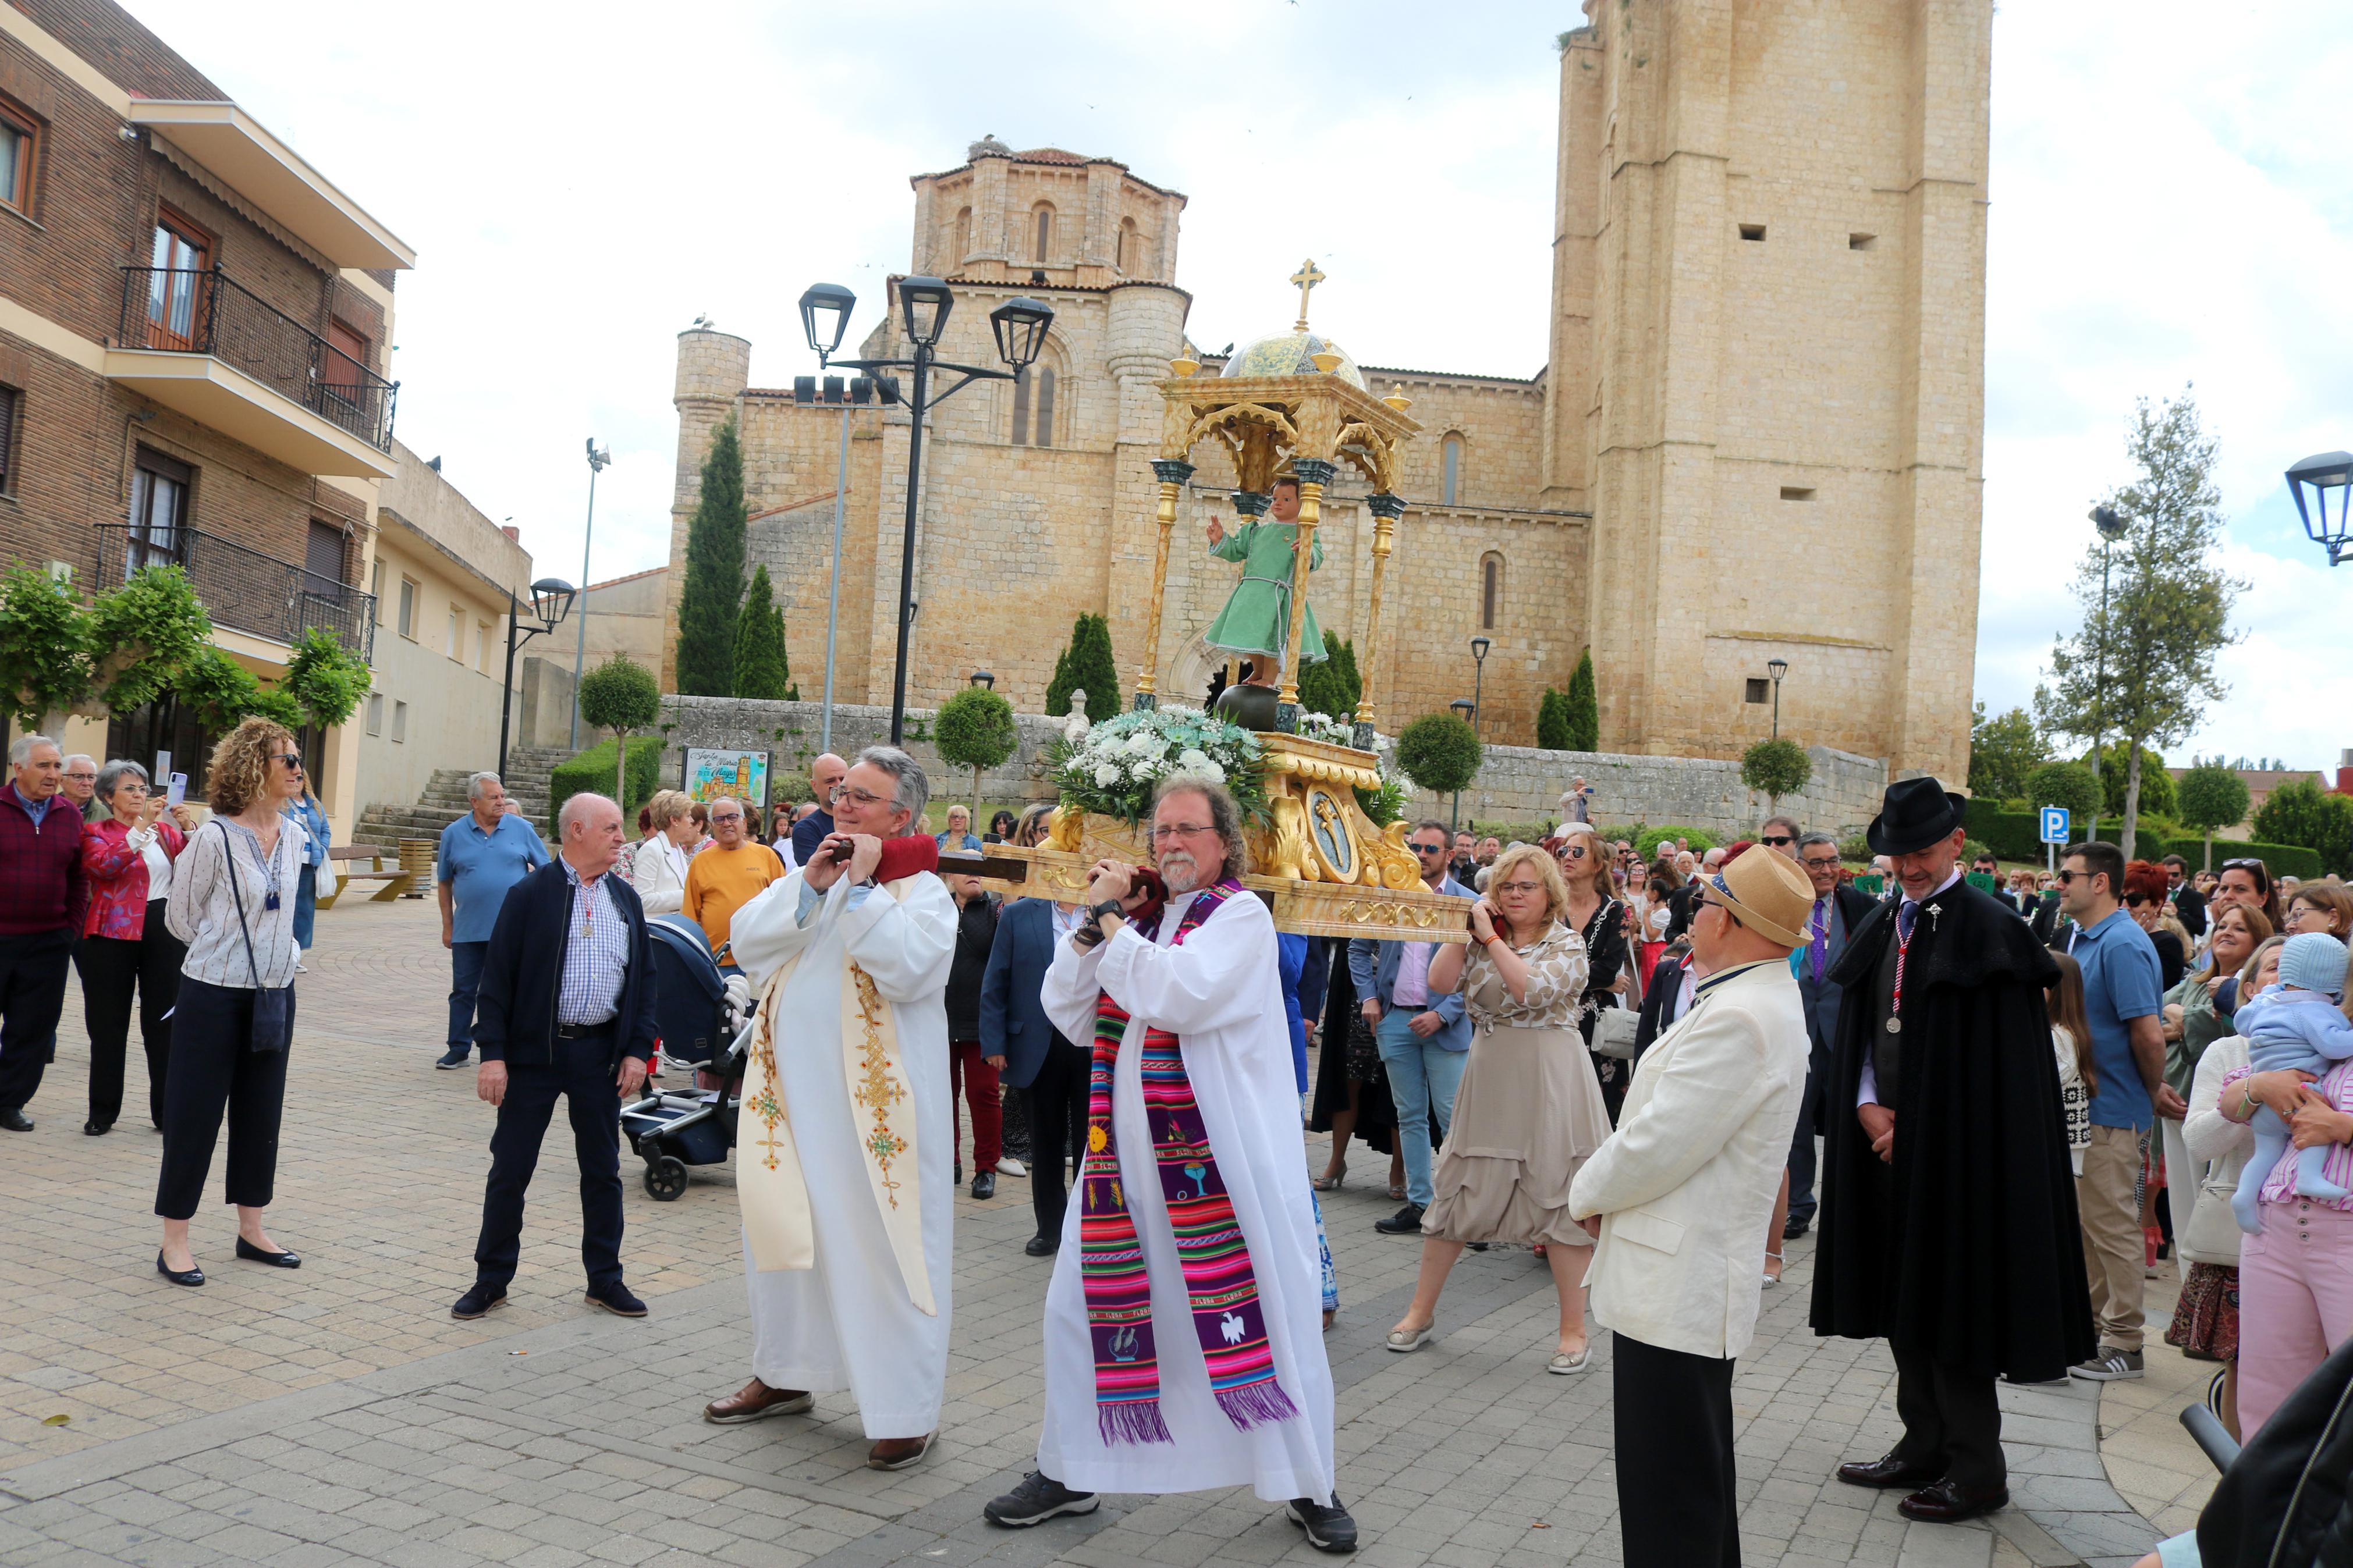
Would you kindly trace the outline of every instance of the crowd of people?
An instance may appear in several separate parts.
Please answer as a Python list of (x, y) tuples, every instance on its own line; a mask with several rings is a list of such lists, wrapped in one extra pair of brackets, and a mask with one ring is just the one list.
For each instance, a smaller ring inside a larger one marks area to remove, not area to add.
[[(1464, 930), (1443, 942), (1282, 934), (1241, 882), (1249, 850), (1232, 796), (1206, 777), (1163, 781), (1141, 863), (1097, 862), (1082, 899), (1005, 896), (941, 855), (1045, 839), (1050, 805), (926, 830), (929, 780), (905, 752), (879, 746), (811, 767), (813, 801), (789, 806), (658, 793), (628, 836), (619, 805), (592, 793), (565, 802), (551, 850), (485, 773), (438, 845), (438, 900), (452, 974), (444, 1068), (480, 1057), (476, 1092), (497, 1110), (473, 1283), (451, 1312), (477, 1319), (502, 1303), (518, 1263), (524, 1194), (559, 1097), (575, 1136), (588, 1304), (644, 1317), (623, 1276), (618, 1110), (659, 1068), (647, 921), (681, 916), (758, 999), (736, 1144), (754, 1345), (749, 1383), (703, 1410), (717, 1424), (807, 1412), (820, 1393), (853, 1394), (879, 1469), (920, 1464), (936, 1440), (952, 1312), (952, 1190), (1029, 1178), (1034, 1258), (1050, 1259), (1039, 1468), (985, 1512), (1008, 1529), (1093, 1510), (1100, 1494), (1251, 1485), (1329, 1552), (1357, 1543), (1336, 1483), (1329, 1333), (1339, 1294), (1319, 1195), (1343, 1188), (1357, 1141), (1382, 1157), (1393, 1202), (1374, 1229), (1420, 1241), (1419, 1281), (1385, 1348), (1409, 1355), (1441, 1337), (1446, 1283), (1465, 1249), (1526, 1247), (1550, 1269), (1560, 1310), (1542, 1370), (1576, 1376), (1610, 1331), (1620, 1529), (1629, 1564), (1738, 1561), (1730, 1381), (1790, 1241), (1818, 1229), (1810, 1318), (1817, 1333), (1889, 1341), (1903, 1440), (1837, 1468), (1843, 1483), (1901, 1489), (1907, 1518), (1957, 1522), (2009, 1503), (1997, 1384), (2141, 1377), (2146, 1282), (2169, 1257), (2183, 1271), (2166, 1344), (2219, 1367), (2214, 1404), (2232, 1434), (2253, 1438), (2353, 1331), (2353, 894), (2335, 877), (2297, 885), (2243, 858), (2211, 875), (2084, 842), (2042, 875), (1965, 855), (1964, 800), (1928, 778), (1890, 785), (1858, 875), (1833, 836), (1778, 815), (1723, 848), (1664, 840), (1651, 859), (1594, 827), (1582, 779), (1533, 843), (1415, 823), (1407, 836), (1428, 891), (1461, 900)], [(301, 961), (331, 846), (290, 734), (251, 718), (215, 749), (203, 816), (158, 794), (139, 763), (64, 756), (43, 736), (18, 739), (0, 808), (0, 1126), (19, 1132), (54, 1044), (69, 965), (80, 969), (91, 1047), (89, 1133), (120, 1115), (134, 994), (161, 1154), (158, 1272), (185, 1287), (205, 1282), (188, 1235), (225, 1117), (237, 1258), (299, 1268), (267, 1231)], [(1329, 1160), (1310, 1180), (1302, 1133), (1330, 1133)]]

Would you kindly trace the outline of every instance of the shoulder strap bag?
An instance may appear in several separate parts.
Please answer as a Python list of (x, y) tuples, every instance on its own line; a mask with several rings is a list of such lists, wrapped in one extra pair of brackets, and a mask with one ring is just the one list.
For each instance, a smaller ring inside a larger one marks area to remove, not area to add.
[(292, 1005), (292, 983), (274, 989), (262, 984), (243, 905), (235, 861), (234, 842), (225, 824), (221, 830), (226, 862), (225, 870), (231, 887), (255, 991), (249, 1049), (259, 1055), (284, 1051), (290, 1043)]

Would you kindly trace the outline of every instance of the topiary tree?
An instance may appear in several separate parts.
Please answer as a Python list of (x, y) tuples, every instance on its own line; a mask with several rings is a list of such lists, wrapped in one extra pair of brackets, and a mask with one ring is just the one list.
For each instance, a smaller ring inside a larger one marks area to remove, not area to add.
[(1566, 749), (1590, 752), (1598, 750), (1599, 739), (1598, 697), (1590, 651), (1589, 647), (1583, 652), (1566, 695), (1566, 716), (1568, 736)]
[(2101, 785), (2085, 764), (2070, 762), (2048, 763), (2028, 773), (2026, 784), (2028, 797), (2034, 807), (2057, 806), (2067, 808), (2073, 823), (2087, 824), (2095, 814), (2101, 799)]
[(970, 688), (954, 694), (938, 710), (934, 724), (934, 745), (944, 761), (952, 765), (973, 769), (973, 821), (979, 823), (981, 777), (984, 771), (1002, 764), (1018, 750), (1018, 739), (1013, 710), (1008, 699), (991, 689)]
[(1082, 613), (1074, 623), (1071, 641), (1058, 660), (1055, 674), (1048, 688), (1045, 710), (1050, 716), (1067, 716), (1071, 710), (1071, 692), (1082, 689), (1086, 694), (1086, 714), (1091, 722), (1102, 722), (1116, 715), (1120, 709), (1119, 684), (1106, 617)]
[(659, 719), (660, 695), (656, 676), (621, 653), (586, 675), (581, 680), (578, 695), (581, 716), (589, 724), (614, 732), (617, 756), (616, 799), (627, 812), (628, 805), (627, 736), (630, 731), (650, 727)]
[(791, 682), (783, 615), (776, 601), (765, 563), (756, 567), (738, 616), (733, 649), (733, 695), (745, 700), (797, 700), (797, 686)]
[(2234, 826), (2245, 819), (2252, 797), (2247, 785), (2237, 772), (2210, 763), (2191, 768), (2179, 782), (2177, 792), (2180, 816), (2184, 824), (2202, 834), (2205, 840), (2205, 868), (2211, 870), (2213, 834), (2217, 829)]
[(1436, 794), (1457, 794), (1476, 776), (1482, 759), (1482, 747), (1472, 726), (1451, 711), (1427, 714), (1412, 721), (1399, 733), (1396, 752), (1398, 764), (1417, 787)]
[(348, 721), (373, 683), (370, 667), (324, 627), (310, 627), (299, 638), (280, 688), (303, 707), (308, 722), (324, 730)]
[(699, 500), (688, 531), (685, 575), (680, 602), (676, 666), (678, 689), (682, 694), (725, 697), (733, 694), (733, 654), (737, 620), (744, 595), (744, 564), (747, 521), (741, 448), (733, 418), (718, 426), (702, 467)]
[(1804, 749), (1792, 740), (1777, 738), (1756, 742), (1742, 754), (1741, 775), (1748, 788), (1767, 794), (1771, 810), (1778, 811), (1779, 796), (1801, 792), (1810, 780), (1811, 762)]
[(1571, 750), (1566, 696), (1547, 686), (1540, 700), (1536, 724), (1536, 744), (1541, 750)]

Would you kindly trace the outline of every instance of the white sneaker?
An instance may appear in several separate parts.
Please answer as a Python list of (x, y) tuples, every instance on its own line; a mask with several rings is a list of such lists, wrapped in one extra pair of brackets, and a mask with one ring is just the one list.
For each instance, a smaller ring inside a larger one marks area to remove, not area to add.
[(1026, 1165), (1021, 1162), (1008, 1156), (999, 1158), (997, 1167), (997, 1174), (1013, 1177), (1026, 1177), (1029, 1173)]

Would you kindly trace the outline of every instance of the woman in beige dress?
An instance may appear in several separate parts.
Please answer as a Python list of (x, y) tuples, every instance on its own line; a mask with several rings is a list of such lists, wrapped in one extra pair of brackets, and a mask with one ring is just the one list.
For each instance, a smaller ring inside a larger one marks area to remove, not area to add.
[(1414, 1300), (1386, 1342), (1391, 1352), (1415, 1352), (1433, 1332), (1438, 1298), (1465, 1245), (1474, 1243), (1544, 1244), (1560, 1300), (1558, 1342), (1546, 1371), (1565, 1374), (1584, 1371), (1588, 1357), (1581, 1283), (1592, 1238), (1567, 1213), (1569, 1188), (1577, 1171), (1610, 1133), (1599, 1081), (1576, 1019), (1588, 976), (1584, 940), (1564, 919), (1568, 892), (1557, 867), (1539, 847), (1514, 845), (1496, 859), (1484, 894), (1472, 909), (1472, 943), (1441, 945), (1430, 962), (1432, 993), (1463, 990), (1473, 1035), (1450, 1129), (1433, 1173), (1434, 1197), (1423, 1218), (1424, 1248)]

